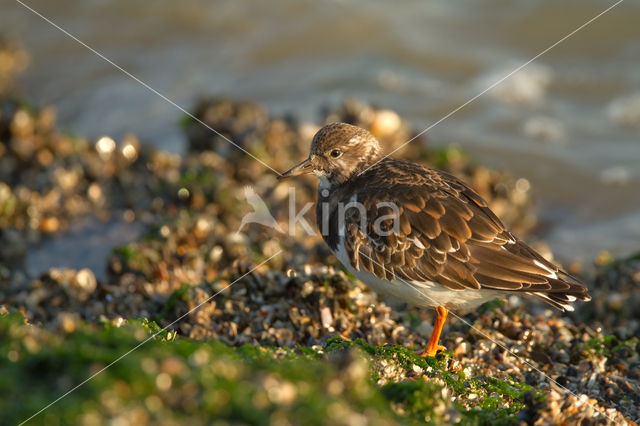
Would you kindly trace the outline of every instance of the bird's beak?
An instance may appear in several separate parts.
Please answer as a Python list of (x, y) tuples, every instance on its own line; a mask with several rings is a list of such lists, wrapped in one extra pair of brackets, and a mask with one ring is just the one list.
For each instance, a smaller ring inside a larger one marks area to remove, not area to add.
[(281, 179), (298, 176), (312, 173), (313, 169), (311, 161), (311, 157), (309, 157), (282, 174), (282, 175), (278, 176), (278, 179)]

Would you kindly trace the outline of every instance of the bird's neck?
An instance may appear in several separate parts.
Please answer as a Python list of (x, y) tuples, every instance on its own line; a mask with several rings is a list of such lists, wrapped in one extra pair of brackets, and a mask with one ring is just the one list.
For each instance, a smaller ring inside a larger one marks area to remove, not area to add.
[(343, 176), (323, 175), (318, 175), (319, 181), (318, 189), (319, 193), (326, 192), (327, 194), (332, 192), (336, 189), (344, 185), (349, 179), (349, 178)]
[(336, 185), (326, 176), (320, 176), (319, 179), (318, 191), (321, 192), (327, 191), (331, 191), (332, 187)]

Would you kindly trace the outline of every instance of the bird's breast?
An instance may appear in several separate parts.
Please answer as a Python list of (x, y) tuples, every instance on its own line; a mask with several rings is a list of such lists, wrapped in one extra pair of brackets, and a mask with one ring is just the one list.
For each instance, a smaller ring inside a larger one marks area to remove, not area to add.
[(336, 250), (338, 245), (341, 232), (339, 228), (341, 222), (339, 218), (339, 211), (340, 199), (338, 195), (325, 189), (319, 189), (318, 199), (316, 207), (316, 220), (318, 229), (324, 240), (332, 251)]

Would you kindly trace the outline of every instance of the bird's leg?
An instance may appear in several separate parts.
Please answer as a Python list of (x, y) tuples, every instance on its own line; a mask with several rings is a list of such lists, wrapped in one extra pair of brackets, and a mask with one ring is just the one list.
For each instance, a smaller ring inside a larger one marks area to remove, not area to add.
[(426, 348), (420, 355), (421, 357), (434, 356), (438, 350), (446, 350), (446, 347), (438, 344), (442, 329), (444, 325), (448, 312), (448, 310), (443, 306), (437, 306), (436, 309), (436, 319), (431, 337)]

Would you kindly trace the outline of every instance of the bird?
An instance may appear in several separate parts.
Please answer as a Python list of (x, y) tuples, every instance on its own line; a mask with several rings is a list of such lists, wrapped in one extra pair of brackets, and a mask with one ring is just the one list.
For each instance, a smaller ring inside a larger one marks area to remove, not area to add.
[(345, 123), (326, 124), (312, 138), (309, 157), (280, 175), (281, 179), (313, 173), (319, 179), (316, 217), (323, 239), (345, 268), (377, 293), (422, 308), (434, 308), (436, 313), (433, 332), (421, 356), (429, 357), (446, 348), (438, 343), (449, 311), (461, 314), (469, 313), (484, 303), (509, 294), (523, 294), (535, 297), (562, 311), (573, 311), (572, 302), (590, 300), (587, 289), (579, 280), (549, 261), (508, 230), (482, 197), (461, 180), (446, 172), (404, 160), (386, 157), (378, 140), (365, 129)]
[(241, 221), (241, 224), (237, 232), (238, 234), (247, 224), (256, 223), (272, 228), (281, 233), (285, 233), (284, 232), (269, 210), (266, 204), (259, 195), (256, 194), (252, 187), (248, 186), (245, 186), (244, 191), (245, 197), (248, 203), (253, 207), (254, 211), (244, 215)]

